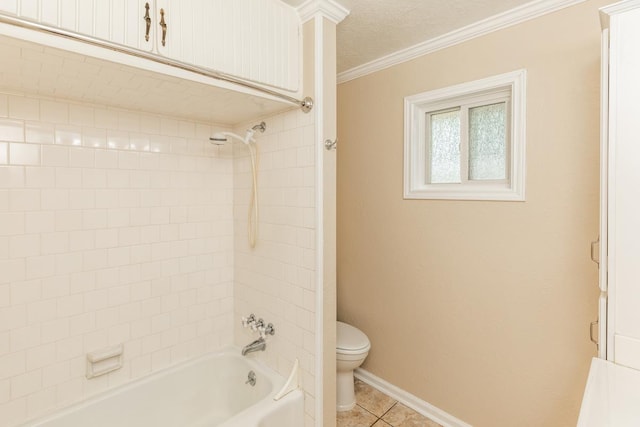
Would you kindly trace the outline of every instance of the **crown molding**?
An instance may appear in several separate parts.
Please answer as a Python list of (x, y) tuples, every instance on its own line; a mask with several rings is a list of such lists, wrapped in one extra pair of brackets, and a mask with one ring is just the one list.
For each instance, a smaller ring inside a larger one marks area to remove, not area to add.
[(640, 5), (640, 0), (628, 0), (619, 2), (609, 5), (600, 8), (600, 20), (602, 29), (608, 29), (610, 26), (610, 16), (626, 12), (630, 10), (637, 9)]
[(453, 46), (469, 40), (554, 12), (558, 10), (584, 2), (586, 0), (536, 0), (510, 10), (493, 16), (464, 27), (393, 53), (337, 74), (337, 84), (346, 82), (396, 65), (439, 50)]
[(610, 5), (605, 6), (600, 9), (601, 14), (603, 13), (607, 15), (612, 15), (625, 12), (640, 7), (640, 0), (629, 0), (627, 1), (614, 3)]
[(346, 18), (350, 12), (350, 11), (340, 4), (333, 0), (308, 0), (297, 8), (302, 24), (303, 23), (311, 19), (318, 14), (328, 19), (337, 24)]

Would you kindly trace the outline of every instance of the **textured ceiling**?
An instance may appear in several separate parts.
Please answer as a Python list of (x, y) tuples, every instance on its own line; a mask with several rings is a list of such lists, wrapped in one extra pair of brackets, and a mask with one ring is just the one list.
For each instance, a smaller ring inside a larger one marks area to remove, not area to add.
[[(351, 11), (349, 15), (337, 28), (337, 64), (338, 72), (342, 72), (392, 53), (463, 27), (529, 2), (532, 0), (339, 0), (337, 1)], [(305, 0), (282, 0), (296, 8)]]

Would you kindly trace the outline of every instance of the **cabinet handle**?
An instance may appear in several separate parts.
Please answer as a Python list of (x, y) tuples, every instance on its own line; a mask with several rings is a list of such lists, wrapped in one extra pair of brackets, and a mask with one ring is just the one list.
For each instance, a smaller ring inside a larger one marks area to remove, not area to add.
[(598, 340), (594, 338), (594, 335), (593, 330), (595, 325), (596, 327), (599, 323), (599, 320), (597, 320), (590, 323), (590, 340), (598, 347), (599, 345)]
[(159, 25), (162, 27), (162, 46), (165, 46), (166, 42), (167, 25), (165, 22), (164, 16), (165, 14), (164, 9), (160, 9), (161, 20)]
[(146, 23), (145, 41), (149, 42), (149, 37), (151, 25), (151, 20), (149, 10), (150, 10), (150, 6), (148, 2), (145, 5), (146, 12), (145, 13), (144, 19)]
[(597, 237), (599, 238), (595, 241), (591, 242), (591, 260), (595, 263), (599, 265), (599, 254), (595, 251), (595, 247), (600, 244), (600, 237)]

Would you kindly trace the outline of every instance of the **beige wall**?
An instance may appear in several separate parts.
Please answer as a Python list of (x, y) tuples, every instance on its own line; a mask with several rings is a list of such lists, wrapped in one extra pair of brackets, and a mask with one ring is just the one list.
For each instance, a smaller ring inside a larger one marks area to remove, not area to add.
[[(589, 245), (598, 235), (598, 164), (600, 33), (598, 10), (607, 1), (590, 1), (340, 85), (338, 87), (338, 318), (358, 326), (370, 337), (373, 347), (363, 368), (476, 427), (565, 426), (575, 425), (591, 356), (595, 356), (595, 347), (589, 342), (588, 324), (597, 317), (597, 268), (589, 259)], [(409, 95), (519, 69), (527, 68), (527, 165), (526, 202), (416, 201), (402, 199), (403, 153), (403, 97)]]

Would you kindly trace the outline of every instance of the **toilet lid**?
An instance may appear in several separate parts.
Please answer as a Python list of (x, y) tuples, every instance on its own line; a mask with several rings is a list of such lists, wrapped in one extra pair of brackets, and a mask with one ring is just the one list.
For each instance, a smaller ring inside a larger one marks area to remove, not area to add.
[(336, 348), (339, 350), (343, 350), (350, 351), (367, 349), (371, 346), (368, 337), (360, 330), (348, 324), (338, 321), (337, 324), (337, 341)]

